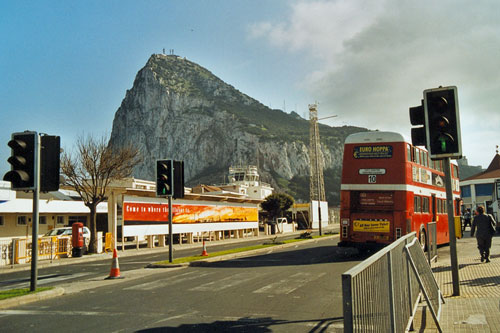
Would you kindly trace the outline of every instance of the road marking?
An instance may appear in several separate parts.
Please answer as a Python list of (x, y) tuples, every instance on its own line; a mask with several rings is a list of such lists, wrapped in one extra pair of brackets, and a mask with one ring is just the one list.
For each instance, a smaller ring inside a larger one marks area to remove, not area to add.
[(126, 313), (109, 313), (101, 311), (98, 312), (94, 311), (51, 311), (29, 310), (0, 310), (0, 315), (49, 315), (62, 316), (66, 315), (73, 316), (109, 316), (126, 315)]
[[(59, 275), (53, 275), (55, 274), (48, 275), (44, 275), (38, 276), (37, 285), (43, 285), (51, 283), (56, 282), (77, 278), (93, 274), (94, 273), (86, 272), (82, 273)], [(30, 283), (30, 279), (23, 279), (16, 283), (8, 283), (11, 282), (15, 282), (16, 280), (1, 282), (5, 286), (0, 287), (0, 290), (16, 289), (29, 287)]]
[(278, 294), (289, 294), (301, 287), (307, 283), (311, 282), (324, 276), (326, 273), (315, 274), (303, 272), (300, 272), (290, 276), (288, 279), (285, 279), (272, 283), (252, 292), (255, 293)]
[(263, 275), (262, 273), (257, 273), (251, 272), (253, 273), (240, 273), (218, 280), (208, 283), (189, 289), (191, 291), (211, 291), (215, 292), (219, 291), (239, 285), (251, 280), (259, 277)]
[(125, 288), (123, 290), (141, 290), (145, 291), (148, 290), (152, 290), (167, 287), (179, 283), (193, 280), (206, 277), (206, 276), (214, 274), (213, 272), (201, 273), (201, 274), (196, 271), (193, 271), (181, 274), (180, 274), (166, 278), (153, 281)]

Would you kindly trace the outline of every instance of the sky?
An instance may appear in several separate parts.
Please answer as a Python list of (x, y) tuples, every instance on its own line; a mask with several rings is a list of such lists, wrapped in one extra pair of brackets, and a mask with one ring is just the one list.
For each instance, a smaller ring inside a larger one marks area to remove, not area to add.
[(409, 107), (420, 105), (424, 90), (441, 86), (457, 86), (461, 124), (463, 152), (471, 165), (489, 166), (500, 139), (500, 1), (443, 0), (439, 1), (374, 0), (290, 1), (281, 0), (101, 1), (0, 1), (0, 175), (9, 170), (10, 149), (7, 145), (12, 133), (27, 130), (60, 136), (63, 149), (71, 151), (77, 138), (84, 135), (110, 135), (114, 116), (136, 75), (152, 54), (171, 51), (200, 65), (242, 92), (270, 107), (297, 113), (308, 120), (308, 104), (317, 103), (319, 118), (337, 115), (322, 122), (331, 126), (351, 125), (386, 131), (396, 131), (410, 138)]

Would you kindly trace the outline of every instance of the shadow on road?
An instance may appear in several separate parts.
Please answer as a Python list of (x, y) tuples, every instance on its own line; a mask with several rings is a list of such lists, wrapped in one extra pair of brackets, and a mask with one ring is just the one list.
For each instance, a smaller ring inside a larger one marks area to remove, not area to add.
[(318, 320), (302, 320), (292, 321), (272, 319), (268, 317), (264, 318), (251, 318), (245, 317), (237, 320), (215, 321), (211, 323), (189, 324), (183, 324), (176, 327), (169, 326), (140, 330), (135, 332), (142, 333), (177, 332), (254, 332), (258, 333), (267, 332), (272, 332), (272, 326), (281, 325), (292, 325), (297, 324), (308, 325), (310, 329), (309, 332), (332, 332), (333, 327), (331, 326), (335, 324), (335, 331), (343, 332), (342, 324), (343, 322), (343, 317), (330, 318)]
[(373, 253), (359, 253), (356, 249), (333, 246), (321, 246), (312, 248), (274, 252), (271, 248), (270, 253), (229, 260), (211, 262), (207, 261), (200, 261), (191, 263), (192, 266), (214, 267), (243, 268), (254, 267), (300, 265), (306, 265), (326, 263), (354, 261), (362, 261), (368, 257)]

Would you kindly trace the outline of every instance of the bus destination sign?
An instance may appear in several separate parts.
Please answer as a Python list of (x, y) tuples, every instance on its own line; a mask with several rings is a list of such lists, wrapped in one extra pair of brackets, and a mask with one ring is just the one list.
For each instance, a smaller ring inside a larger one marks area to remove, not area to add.
[(358, 146), (354, 147), (353, 155), (355, 159), (367, 159), (388, 158), (392, 158), (393, 152), (393, 147), (390, 145), (372, 145), (370, 146)]

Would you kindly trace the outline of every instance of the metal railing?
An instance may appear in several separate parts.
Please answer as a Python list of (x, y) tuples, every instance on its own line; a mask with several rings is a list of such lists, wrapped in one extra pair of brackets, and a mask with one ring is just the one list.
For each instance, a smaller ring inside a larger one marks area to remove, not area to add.
[[(410, 329), (421, 297), (420, 291), (425, 288), (437, 289), (437, 294), (441, 294), (434, 279), (434, 284), (428, 282), (434, 278), (414, 232), (404, 236), (348, 271), (342, 274), (344, 325), (344, 332), (403, 332)], [(426, 299), (434, 301), (436, 297), (434, 289)], [(425, 274), (424, 284), (419, 278), (419, 274)], [(436, 313), (439, 319), (439, 309)], [(426, 272), (424, 264), (428, 267)]]

